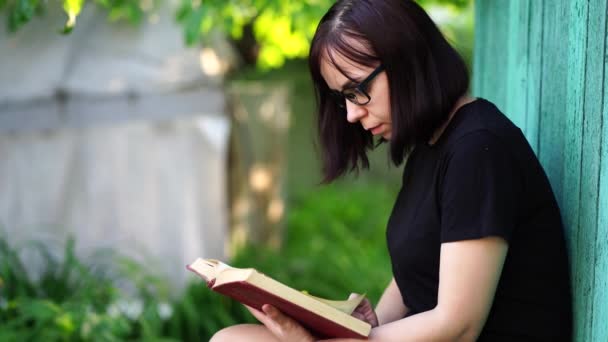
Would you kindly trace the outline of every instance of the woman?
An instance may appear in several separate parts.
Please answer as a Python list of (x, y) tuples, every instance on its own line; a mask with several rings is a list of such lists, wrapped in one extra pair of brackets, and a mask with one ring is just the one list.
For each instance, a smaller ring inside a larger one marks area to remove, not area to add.
[[(318, 101), (318, 127), (323, 156), (325, 181), (331, 181), (347, 172), (368, 166), (366, 151), (374, 147), (374, 138), (389, 144), (392, 161), (398, 165), (406, 160), (402, 186), (389, 221), (386, 235), (394, 275), (375, 309), (367, 302), (357, 310), (356, 316), (373, 324), (370, 341), (566, 341), (571, 339), (571, 302), (568, 263), (560, 214), (547, 177), (522, 133), (489, 101), (467, 97), (469, 82), (466, 67), (458, 53), (449, 45), (426, 13), (412, 0), (343, 0), (337, 2), (321, 20), (312, 43), (309, 62)], [(227, 328), (214, 336), (214, 341), (313, 341), (314, 337), (300, 325), (267, 304), (261, 312), (249, 309), (264, 325), (246, 325)]]

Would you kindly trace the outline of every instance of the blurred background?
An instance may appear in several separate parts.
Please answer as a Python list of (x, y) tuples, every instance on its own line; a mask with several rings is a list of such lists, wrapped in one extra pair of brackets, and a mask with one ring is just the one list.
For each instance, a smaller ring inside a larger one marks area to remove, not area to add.
[[(322, 297), (345, 300), (351, 292), (366, 293), (375, 303), (392, 275), (383, 232), (400, 184), (401, 170), (389, 164), (385, 145), (372, 152), (370, 169), (328, 185), (320, 185), (320, 166), (315, 149), (314, 96), (306, 65), (309, 43), (319, 20), (333, 2), (328, 0), (304, 1), (264, 0), (237, 1), (135, 0), (0, 0), (0, 309), (0, 341), (55, 340), (157, 340), (206, 341), (216, 331), (228, 325), (255, 321), (239, 304), (209, 291), (202, 281), (183, 268), (197, 257), (218, 258), (238, 267), (254, 267), (291, 286)], [(473, 5), (471, 0), (419, 0), (471, 67), (473, 47)]]

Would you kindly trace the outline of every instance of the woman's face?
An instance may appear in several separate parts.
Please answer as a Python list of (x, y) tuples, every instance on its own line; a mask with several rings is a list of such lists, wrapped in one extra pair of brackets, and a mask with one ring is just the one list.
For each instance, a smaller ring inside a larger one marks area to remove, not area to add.
[[(369, 131), (375, 136), (382, 136), (385, 140), (390, 140), (392, 130), (391, 117), (390, 98), (388, 80), (384, 70), (374, 77), (365, 89), (371, 100), (366, 105), (358, 105), (346, 100), (345, 103), (347, 114), (346, 119), (353, 124), (361, 124), (364, 129)], [(333, 56), (336, 64), (347, 74), (353, 78), (357, 83), (354, 83), (337, 69), (328, 57), (323, 58), (321, 64), (321, 73), (325, 81), (330, 89), (340, 92), (345, 88), (350, 88), (355, 86), (365, 79), (374, 71), (375, 67), (369, 67), (356, 64), (352, 61), (346, 59), (336, 52)]]

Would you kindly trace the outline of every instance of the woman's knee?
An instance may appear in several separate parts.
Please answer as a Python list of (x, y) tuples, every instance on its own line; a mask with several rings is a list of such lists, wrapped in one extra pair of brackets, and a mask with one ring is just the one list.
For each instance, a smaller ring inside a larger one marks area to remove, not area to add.
[(234, 341), (238, 341), (239, 335), (241, 335), (239, 332), (239, 326), (232, 326), (223, 329), (215, 333), (212, 337), (209, 342), (221, 342)]
[(230, 336), (232, 327), (228, 327), (216, 332), (211, 338), (209, 342), (223, 342), (230, 341)]
[(242, 324), (229, 327), (223, 329), (214, 334), (209, 342), (220, 342), (259, 341), (270, 342), (275, 341), (274, 337), (263, 325), (249, 324)]

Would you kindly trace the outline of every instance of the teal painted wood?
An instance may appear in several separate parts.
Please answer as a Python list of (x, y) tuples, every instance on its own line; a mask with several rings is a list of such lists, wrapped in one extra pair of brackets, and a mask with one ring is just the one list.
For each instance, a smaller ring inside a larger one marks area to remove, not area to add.
[[(565, 224), (574, 280), (575, 341), (608, 341), (608, 242), (608, 145), (608, 108), (608, 61), (607, 26), (608, 0), (514, 0), (506, 7), (503, 1), (477, 0), (476, 6), (481, 11), (476, 14), (478, 28), (476, 34), (485, 36), (476, 41), (475, 74), (474, 85), (474, 93), (495, 102), (522, 128), (549, 176), (561, 209)], [(506, 65), (498, 54), (504, 53), (493, 39), (501, 39), (508, 50)], [(499, 24), (497, 15), (505, 16), (508, 25)], [(522, 125), (521, 107), (525, 108), (525, 120)], [(525, 106), (517, 95), (525, 93)], [(528, 37), (521, 36), (527, 30)]]
[(497, 0), (490, 3), (480, 3), (476, 4), (476, 17), (477, 23), (475, 29), (476, 38), (473, 77), (473, 93), (477, 96), (485, 98), (492, 98), (495, 104), (500, 108), (504, 109), (506, 96), (505, 92), (506, 88), (504, 81), (495, 76), (501, 74), (507, 63), (507, 59), (506, 48), (507, 50), (508, 17), (504, 14), (509, 12), (509, 4), (508, 0)]
[[(584, 100), (586, 55), (588, 10), (587, 0), (571, 0), (569, 13), (571, 17), (564, 19), (572, 24), (568, 26), (568, 51), (566, 55), (568, 63), (566, 71), (567, 76), (566, 103), (564, 134), (565, 142), (563, 152), (564, 156), (563, 189), (563, 197), (559, 200), (562, 205), (562, 213), (566, 226), (574, 229), (578, 228), (580, 193), (581, 156), (584, 108)], [(576, 254), (577, 243), (573, 240), (572, 247), (572, 253)], [(578, 262), (573, 263), (575, 273)]]
[(596, 326), (606, 325), (606, 321), (602, 323), (594, 318), (594, 309), (601, 304), (595, 302), (593, 293), (595, 286), (595, 256), (598, 248), (594, 248), (597, 237), (597, 227), (600, 165), (601, 159), (600, 150), (601, 144), (602, 110), (603, 103), (604, 65), (606, 26), (606, 0), (593, 0), (588, 3), (586, 63), (583, 133), (581, 156), (581, 196), (579, 206), (579, 221), (577, 243), (579, 252), (577, 256), (578, 265), (577, 276), (582, 282), (576, 285), (582, 290), (576, 290), (577, 296), (578, 311), (585, 314), (577, 314), (578, 325), (583, 327), (577, 330), (577, 337), (586, 340), (592, 341)]
[(543, 39), (542, 50), (545, 55), (543, 59), (541, 79), (542, 87), (541, 91), (540, 118), (539, 124), (542, 128), (539, 132), (539, 139), (538, 156), (550, 180), (555, 194), (558, 199), (562, 198), (563, 171), (564, 157), (563, 149), (564, 145), (566, 98), (567, 62), (566, 56), (568, 55), (567, 38), (568, 27), (563, 25), (570, 9), (560, 1), (555, 1), (543, 1)]
[[(603, 55), (604, 59), (603, 72), (603, 91), (600, 121), (595, 123), (599, 125), (600, 132), (599, 147), (599, 165), (597, 207), (597, 221), (596, 225), (597, 231), (596, 235), (594, 268), (595, 276), (593, 290), (593, 309), (592, 316), (594, 324), (591, 339), (593, 341), (608, 341), (608, 297), (608, 184), (608, 147), (604, 145), (608, 144), (608, 79), (607, 75), (608, 69), (608, 59), (605, 58), (608, 53), (608, 45), (607, 41), (608, 33), (608, 19), (606, 16), (608, 12), (608, 1), (605, 1), (603, 9), (600, 4), (593, 6), (592, 11), (596, 10), (603, 13), (604, 26)], [(601, 28), (601, 22), (598, 26)]]
[(605, 61), (604, 72), (603, 105), (601, 127), (602, 125), (602, 132), (600, 144), (600, 171), (599, 180), (598, 203), (597, 240), (595, 250), (596, 248), (594, 294), (594, 301), (593, 316), (594, 322), (600, 322), (600, 324), (595, 324), (592, 336), (593, 340), (598, 341), (608, 341), (608, 324), (605, 324), (608, 320), (608, 244), (606, 241), (608, 238), (608, 145), (608, 107), (608, 77), (606, 77), (606, 71), (608, 71), (608, 60)]
[(484, 92), (485, 86), (485, 78), (490, 77), (489, 73), (486, 71), (485, 66), (489, 64), (485, 57), (491, 51), (486, 47), (488, 46), (487, 33), (489, 30), (488, 26), (489, 22), (483, 19), (487, 13), (486, 6), (487, 2), (478, 2), (475, 6), (475, 22), (476, 24), (474, 30), (475, 37), (473, 59), (472, 82), (471, 89), (473, 94), (483, 97), (488, 97)]
[(580, 209), (582, 142), (585, 95), (585, 80), (587, 39), (587, 26), (589, 9), (587, 0), (570, 0), (570, 17), (565, 20), (570, 23), (568, 27), (568, 46), (569, 50), (567, 55), (568, 63), (567, 73), (568, 77), (566, 115), (564, 155), (564, 167), (563, 196), (560, 201), (565, 225), (570, 231), (570, 237), (573, 290), (577, 294), (574, 298), (574, 319), (575, 341), (589, 341), (591, 319), (587, 316), (591, 314), (592, 304), (590, 298), (592, 294), (590, 288), (593, 282), (592, 274), (588, 274), (588, 268), (593, 266), (589, 261), (594, 249), (584, 247), (589, 245), (589, 238), (594, 238), (587, 229), (580, 230)]
[(541, 75), (543, 59), (542, 49), (543, 39), (543, 26), (544, 10), (542, 2), (538, 1), (527, 1), (529, 7), (528, 14), (528, 32), (529, 36), (528, 41), (528, 59), (527, 72), (528, 78), (527, 82), (526, 111), (526, 123), (524, 131), (533, 150), (538, 154), (539, 138), (540, 102), (542, 88)]
[(501, 69), (504, 69), (508, 62), (507, 57), (508, 27), (509, 10), (510, 10), (509, 0), (493, 0), (492, 4), (489, 8), (489, 17), (487, 18), (492, 20), (489, 24), (487, 33), (489, 37), (490, 53), (488, 60), (491, 62), (486, 65), (486, 72), (488, 77), (485, 81), (489, 96), (493, 99), (495, 104), (503, 110), (506, 106), (506, 85), (503, 79), (493, 76), (501, 73)]
[(511, 120), (525, 132), (526, 130), (526, 114), (528, 82), (528, 62), (529, 24), (528, 12), (529, 8), (528, 3), (520, 1), (509, 1), (509, 11), (507, 17), (509, 23), (508, 29), (505, 33), (507, 36), (507, 47), (505, 52), (507, 55), (507, 67), (509, 71), (506, 82), (509, 86), (505, 88), (506, 95), (504, 107), (505, 112), (509, 113)]

